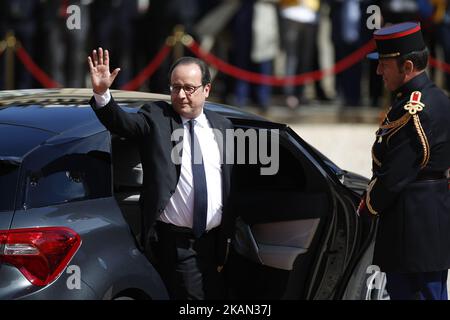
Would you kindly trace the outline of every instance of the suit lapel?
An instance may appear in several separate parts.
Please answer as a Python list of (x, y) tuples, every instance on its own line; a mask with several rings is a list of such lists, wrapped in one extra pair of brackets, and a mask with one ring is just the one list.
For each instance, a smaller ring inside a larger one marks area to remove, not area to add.
[[(171, 153), (174, 148), (175, 148), (177, 144), (182, 143), (184, 136), (184, 129), (183, 124), (181, 118), (173, 109), (171, 105), (169, 105), (169, 107), (165, 109), (167, 112), (168, 117), (170, 120), (170, 125), (171, 131), (169, 131), (173, 134), (176, 130), (182, 130), (183, 134), (183, 136), (181, 136), (180, 140), (176, 141), (172, 141), (172, 146)], [(176, 168), (177, 175), (178, 179), (181, 173), (181, 159), (183, 150), (181, 149), (180, 153), (175, 153), (176, 159), (174, 159), (176, 163), (175, 168), (176, 166)]]
[[(222, 168), (223, 169), (225, 161), (225, 155), (226, 155), (224, 147), (226, 146), (225, 142), (226, 136), (226, 129), (223, 122), (215, 113), (204, 109), (204, 111), (205, 115), (210, 123), (212, 128), (217, 129), (213, 131), (217, 142), (219, 146), (220, 154), (221, 158)], [(218, 128), (219, 132), (217, 131)]]
[(231, 164), (226, 163), (227, 146), (226, 139), (226, 128), (227, 130), (226, 122), (219, 116), (215, 113), (204, 109), (204, 112), (213, 129), (218, 129), (221, 134), (218, 133), (217, 130), (214, 130), (215, 137), (219, 147), (221, 159), (222, 181), (222, 191), (223, 199), (227, 199), (229, 194), (230, 186)]

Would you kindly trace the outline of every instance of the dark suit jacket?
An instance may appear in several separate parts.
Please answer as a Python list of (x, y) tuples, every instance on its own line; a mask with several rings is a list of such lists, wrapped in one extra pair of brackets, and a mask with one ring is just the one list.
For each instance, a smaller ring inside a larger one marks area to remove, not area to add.
[[(171, 197), (174, 193), (179, 179), (181, 168), (180, 164), (175, 165), (171, 158), (172, 150), (180, 141), (171, 141), (172, 132), (177, 129), (183, 129), (181, 117), (174, 111), (171, 105), (163, 101), (146, 104), (136, 113), (128, 113), (122, 110), (113, 99), (103, 108), (97, 108), (93, 97), (90, 104), (101, 122), (109, 131), (123, 137), (136, 140), (139, 147), (144, 175), (143, 180), (143, 188), (140, 199), (142, 214), (142, 222), (141, 243), (147, 250), (150, 243), (154, 224), (158, 216), (162, 213)], [(234, 217), (230, 205), (229, 197), (230, 193), (230, 181), (232, 166), (227, 164), (222, 164), (222, 190), (223, 202), (222, 221), (220, 226), (217, 256), (219, 265), (224, 264), (233, 233), (234, 227)], [(212, 127), (221, 131), (223, 137), (226, 137), (225, 130), (234, 128), (229, 120), (214, 112), (203, 110)], [(221, 148), (223, 160), (227, 151)]]
[(382, 135), (373, 145), (373, 187), (369, 188), (370, 206), (380, 215), (374, 255), (374, 263), (380, 266), (382, 271), (401, 272), (428, 272), (445, 270), (450, 267), (450, 192), (447, 181), (444, 177), (444, 171), (450, 167), (450, 99), (427, 77), (426, 73), (422, 73), (405, 84), (395, 92), (392, 107), (388, 114), (388, 120), (384, 120), (384, 125), (392, 124), (408, 113), (404, 108), (410, 99), (412, 93), (418, 91), (422, 94), (421, 101), (424, 105), (423, 110), (417, 112), (417, 123), (411, 117), (406, 124), (378, 130), (378, 135)]

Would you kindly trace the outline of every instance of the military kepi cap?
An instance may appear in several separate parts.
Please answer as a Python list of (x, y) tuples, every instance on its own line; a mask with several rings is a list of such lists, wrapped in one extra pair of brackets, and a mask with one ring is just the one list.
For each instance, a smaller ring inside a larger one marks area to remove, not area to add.
[(426, 48), (421, 31), (420, 24), (416, 22), (405, 22), (403, 23), (391, 25), (380, 29), (374, 32), (373, 36), (376, 43), (377, 51), (366, 55), (370, 59), (393, 58), (399, 57), (414, 51), (420, 51)]

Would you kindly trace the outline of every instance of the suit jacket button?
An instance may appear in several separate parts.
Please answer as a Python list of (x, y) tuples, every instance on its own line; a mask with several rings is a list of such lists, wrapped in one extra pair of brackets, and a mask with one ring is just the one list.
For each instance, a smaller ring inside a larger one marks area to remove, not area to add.
[(164, 210), (165, 209), (160, 209), (159, 208), (158, 213), (162, 213)]
[(172, 196), (175, 192), (175, 190), (171, 190), (170, 193)]

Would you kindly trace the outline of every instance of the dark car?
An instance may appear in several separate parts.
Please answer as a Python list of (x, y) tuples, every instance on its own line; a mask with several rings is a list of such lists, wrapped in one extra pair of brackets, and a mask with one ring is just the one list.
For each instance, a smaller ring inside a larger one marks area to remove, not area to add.
[[(98, 120), (87, 103), (92, 93), (88, 89), (0, 91), (0, 299), (167, 299), (167, 292), (157, 272), (140, 247), (141, 214), (138, 201), (142, 183), (142, 168), (135, 142), (110, 134)], [(357, 216), (356, 207), (368, 181), (365, 177), (342, 170), (303, 140), (289, 126), (272, 122), (239, 109), (209, 102), (205, 107), (228, 117), (241, 132), (265, 132), (278, 141), (278, 167), (275, 174), (265, 175), (259, 174), (269, 164), (263, 159), (236, 161), (233, 197), (237, 215), (236, 234), (225, 271), (230, 299), (380, 299), (384, 290), (384, 278), (371, 263), (376, 220)], [(148, 101), (169, 100), (168, 96), (136, 92), (115, 91), (114, 98), (128, 112), (137, 112), (139, 106)], [(246, 151), (256, 145), (262, 148), (265, 143), (258, 134), (255, 141), (250, 134), (244, 140)]]

